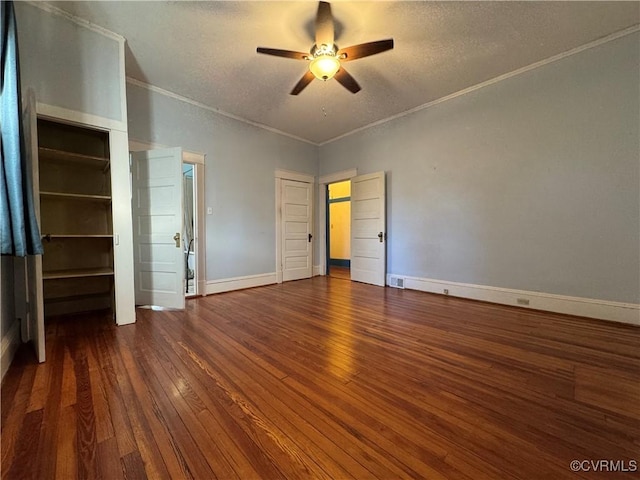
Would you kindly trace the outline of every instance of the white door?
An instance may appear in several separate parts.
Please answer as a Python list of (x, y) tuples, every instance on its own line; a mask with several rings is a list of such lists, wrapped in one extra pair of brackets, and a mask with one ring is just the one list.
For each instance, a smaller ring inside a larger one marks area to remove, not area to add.
[(380, 172), (351, 178), (351, 279), (357, 281), (381, 286), (385, 286), (386, 264), (386, 219), (385, 196), (385, 172)]
[(134, 249), (135, 295), (136, 305), (150, 305), (168, 308), (184, 309), (185, 298), (185, 249), (182, 242), (183, 222), (182, 167), (182, 152), (180, 148), (131, 152), (132, 182), (132, 202)]
[[(42, 264), (42, 255), (35, 256), (29, 255), (24, 259), (16, 258), (14, 262), (15, 267), (14, 278), (16, 285), (16, 294), (21, 297), (15, 299), (16, 309), (20, 318), (26, 318), (22, 325), (22, 341), (32, 341), (38, 362), (45, 362), (44, 296), (43, 291)], [(23, 99), (23, 121), (27, 161), (27, 165), (31, 165), (31, 181), (33, 188), (35, 212), (40, 228), (39, 173), (38, 153), (37, 120), (35, 92), (31, 89), (27, 89)], [(23, 310), (22, 305), (29, 305)]]
[(308, 183), (289, 180), (282, 180), (282, 199), (281, 203), (282, 215), (282, 263), (283, 281), (295, 280), (312, 277), (312, 237), (311, 233), (312, 219), (312, 184)]

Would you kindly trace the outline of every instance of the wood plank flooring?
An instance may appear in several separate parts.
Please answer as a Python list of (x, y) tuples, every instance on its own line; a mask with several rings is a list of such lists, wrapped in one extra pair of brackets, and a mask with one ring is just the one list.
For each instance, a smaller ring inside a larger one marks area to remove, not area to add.
[(332, 266), (330, 266), (329, 271), (329, 276), (330, 276), (334, 278), (341, 278), (350, 280), (350, 267)]
[(509, 479), (638, 478), (636, 473), (571, 472), (571, 460), (613, 460), (628, 468), (640, 459), (640, 329), (632, 326), (506, 307), (406, 290), (375, 287), (324, 276), (306, 280), (189, 300), (185, 312), (138, 310), (137, 324), (115, 328), (105, 316), (60, 318), (47, 324), (47, 363), (38, 366), (26, 347), (19, 352), (2, 385), (2, 478), (220, 479)]

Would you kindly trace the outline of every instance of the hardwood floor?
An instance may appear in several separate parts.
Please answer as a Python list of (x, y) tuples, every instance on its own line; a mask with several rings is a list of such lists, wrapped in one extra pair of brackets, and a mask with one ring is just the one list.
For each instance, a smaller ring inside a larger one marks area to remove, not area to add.
[(634, 478), (635, 473), (571, 472), (571, 460), (604, 460), (623, 461), (640, 460), (640, 329), (631, 326), (500, 306), (405, 290), (375, 287), (324, 277), (189, 300), (185, 312), (139, 310), (137, 324), (115, 328), (107, 318), (68, 317), (47, 324), (47, 363), (37, 366), (27, 348), (22, 348), (2, 384), (2, 479), (132, 478), (261, 479), (328, 478), (505, 479)]
[(334, 278), (340, 278), (350, 280), (350, 268), (348, 267), (334, 266), (330, 266), (329, 271), (329, 276), (333, 277)]

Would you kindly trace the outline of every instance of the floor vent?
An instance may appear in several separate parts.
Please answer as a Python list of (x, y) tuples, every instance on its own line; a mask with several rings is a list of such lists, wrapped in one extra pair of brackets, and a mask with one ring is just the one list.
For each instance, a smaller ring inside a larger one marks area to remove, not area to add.
[(404, 289), (404, 283), (405, 279), (401, 277), (394, 276), (390, 276), (389, 279), (389, 286), (396, 288)]

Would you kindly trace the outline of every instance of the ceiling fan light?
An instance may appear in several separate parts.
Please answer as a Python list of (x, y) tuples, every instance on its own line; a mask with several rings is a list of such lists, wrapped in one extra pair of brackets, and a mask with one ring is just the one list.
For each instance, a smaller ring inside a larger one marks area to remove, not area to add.
[(309, 69), (315, 77), (321, 80), (327, 80), (332, 78), (337, 73), (340, 68), (340, 62), (334, 55), (321, 55), (314, 58), (309, 65)]

